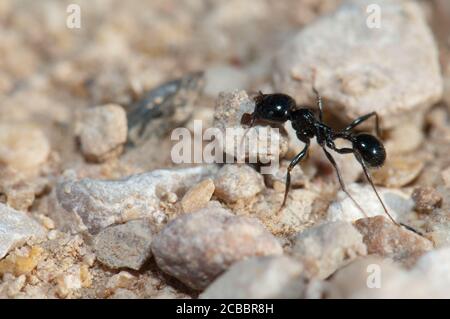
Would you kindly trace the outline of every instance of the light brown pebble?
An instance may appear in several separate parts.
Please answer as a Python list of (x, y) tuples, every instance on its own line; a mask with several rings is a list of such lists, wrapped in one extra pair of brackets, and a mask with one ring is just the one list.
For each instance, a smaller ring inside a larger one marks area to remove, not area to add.
[(435, 188), (431, 187), (419, 187), (415, 188), (412, 194), (412, 197), (415, 203), (415, 210), (420, 213), (431, 213), (435, 209), (440, 207), (442, 203), (442, 196), (437, 192)]
[(264, 189), (264, 180), (261, 174), (256, 171), (248, 165), (228, 164), (221, 168), (214, 179), (215, 189), (214, 195), (228, 203), (232, 203), (242, 199), (245, 200), (253, 197)]
[(50, 144), (44, 132), (38, 128), (30, 125), (25, 124), (1, 123), (0, 126), (0, 163), (10, 167), (19, 171), (22, 173), (27, 172), (33, 172), (46, 162), (50, 153)]
[(395, 188), (401, 187), (406, 185), (412, 182), (419, 176), (422, 171), (424, 167), (424, 162), (421, 160), (413, 157), (397, 156), (391, 156), (393, 157), (388, 157), (386, 163), (381, 168), (372, 171), (372, 177), (374, 182), (378, 185)]
[(121, 106), (114, 104), (106, 104), (108, 105), (99, 106), (86, 110), (83, 114), (83, 118), (78, 130), (82, 153), (87, 159), (92, 161), (101, 162), (111, 158), (117, 157), (122, 151), (123, 145), (126, 141), (127, 137), (127, 120), (125, 111)]
[(213, 194), (215, 189), (214, 182), (210, 179), (206, 179), (190, 188), (186, 194), (182, 197), (181, 204), (182, 208), (185, 213), (193, 212), (204, 207), (210, 200)]
[(368, 254), (376, 254), (385, 257), (389, 257), (398, 260), (410, 258), (415, 258), (434, 247), (431, 241), (411, 231), (396, 225), (383, 216), (374, 216), (376, 217), (362, 218), (355, 222), (355, 226), (363, 236), (363, 240), (367, 247)]

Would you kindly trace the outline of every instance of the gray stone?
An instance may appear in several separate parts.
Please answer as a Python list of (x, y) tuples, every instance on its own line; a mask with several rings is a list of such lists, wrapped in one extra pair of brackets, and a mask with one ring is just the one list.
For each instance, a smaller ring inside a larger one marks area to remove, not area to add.
[(45, 228), (27, 214), (13, 209), (5, 205), (0, 203), (0, 259), (4, 257), (10, 250), (21, 245), (31, 238), (43, 238), (46, 234)]
[(65, 181), (57, 185), (56, 192), (57, 198), (62, 207), (69, 213), (78, 216), (82, 221), (83, 225), (92, 233), (97, 233), (103, 228), (116, 223), (122, 223), (133, 219), (148, 218), (156, 224), (160, 224), (166, 220), (166, 216), (160, 205), (161, 200), (158, 196), (158, 190), (163, 189), (168, 192), (174, 192), (188, 188), (201, 180), (214, 174), (218, 168), (214, 165), (177, 169), (163, 169), (141, 174), (133, 175), (121, 180), (103, 180), (85, 179), (78, 181), (73, 180)]
[(363, 238), (359, 232), (353, 227), (351, 223), (339, 221), (322, 224), (308, 229), (298, 234), (292, 251), (293, 255), (301, 260), (305, 266), (305, 271), (309, 277), (316, 277), (320, 279), (324, 279), (333, 273), (339, 268), (359, 256), (367, 255), (366, 247), (363, 242)]
[(130, 221), (124, 224), (111, 226), (104, 229), (94, 238), (94, 249), (98, 260), (102, 263), (111, 268), (117, 269), (127, 267), (138, 271), (151, 256), (151, 245), (153, 234), (149, 221), (144, 219)]
[[(389, 0), (352, 0), (345, 3), (333, 14), (322, 17), (302, 30), (285, 44), (275, 58), (274, 69), (274, 82), (277, 90), (293, 95), (299, 104), (314, 104), (314, 95), (312, 89), (313, 67), (316, 71), (316, 87), (321, 93), (333, 113), (347, 121), (361, 115), (374, 111), (381, 115), (384, 127), (391, 127), (415, 116), (422, 116), (427, 107), (440, 100), (443, 93), (443, 82), (440, 70), (437, 46), (419, 5), (413, 1)], [(368, 5), (379, 5), (381, 11), (380, 28), (372, 28), (368, 26), (374, 14), (367, 14)]]
[(302, 264), (292, 258), (285, 256), (266, 256), (262, 257), (255, 257), (235, 263), (229, 270), (215, 280), (200, 296), (200, 298), (207, 299), (250, 299), (285, 298), (302, 298), (306, 287), (305, 278), (302, 276), (303, 268)]
[(282, 253), (282, 249), (278, 241), (264, 227), (257, 219), (253, 218), (236, 216), (223, 208), (211, 207), (189, 214), (182, 215), (171, 222), (154, 238), (152, 245), (153, 254), (158, 265), (162, 270), (178, 279), (192, 288), (200, 290), (206, 287), (233, 263), (251, 256), (278, 255)]

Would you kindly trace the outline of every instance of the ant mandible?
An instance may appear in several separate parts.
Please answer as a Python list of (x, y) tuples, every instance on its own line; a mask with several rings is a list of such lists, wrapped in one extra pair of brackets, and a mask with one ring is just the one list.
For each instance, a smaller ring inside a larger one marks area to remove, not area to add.
[[(365, 175), (382, 206), (385, 213), (394, 224), (403, 226), (409, 230), (423, 236), (420, 232), (404, 224), (396, 222), (389, 212), (376, 189), (368, 171), (369, 168), (382, 166), (386, 158), (386, 151), (381, 141), (371, 134), (365, 133), (355, 133), (353, 129), (374, 116), (377, 137), (380, 136), (379, 116), (375, 111), (357, 118), (341, 131), (335, 131), (323, 122), (323, 111), (322, 98), (313, 85), (313, 91), (316, 96), (316, 103), (319, 110), (319, 118), (317, 119), (313, 111), (307, 108), (296, 108), (296, 101), (288, 95), (280, 93), (268, 94), (259, 93), (254, 99), (255, 103), (254, 113), (244, 113), (242, 121), (246, 118), (250, 129), (257, 120), (280, 126), (289, 120), (296, 133), (297, 138), (305, 144), (304, 148), (291, 161), (287, 169), (285, 193), (281, 209), (285, 206), (291, 182), (291, 171), (307, 154), (311, 139), (315, 137), (318, 143), (322, 148), (326, 156), (335, 169), (340, 186), (345, 193), (364, 214), (364, 211), (347, 190), (335, 161), (327, 148), (341, 154), (353, 154), (362, 167)], [(334, 141), (339, 138), (352, 142), (352, 147), (337, 148)]]

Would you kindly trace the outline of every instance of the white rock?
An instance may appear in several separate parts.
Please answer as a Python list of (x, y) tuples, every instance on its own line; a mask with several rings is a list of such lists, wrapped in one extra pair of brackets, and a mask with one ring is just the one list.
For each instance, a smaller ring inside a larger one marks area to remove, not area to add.
[(78, 181), (69, 181), (63, 182), (57, 186), (56, 193), (59, 202), (66, 211), (79, 217), (91, 233), (96, 233), (109, 225), (139, 218), (149, 218), (153, 223), (160, 224), (167, 218), (160, 204), (161, 200), (158, 196), (158, 190), (162, 189), (167, 192), (175, 192), (179, 190), (186, 189), (204, 178), (209, 177), (217, 171), (217, 167), (213, 165), (178, 169), (162, 169), (131, 176), (121, 180), (112, 181), (85, 179)]
[(351, 223), (340, 221), (323, 224), (310, 228), (298, 234), (292, 251), (293, 255), (298, 258), (305, 264), (306, 272), (309, 277), (316, 277), (320, 279), (324, 279), (333, 273), (340, 267), (359, 256), (367, 255), (367, 251), (362, 235), (353, 227)]
[(285, 298), (302, 298), (306, 287), (305, 279), (302, 275), (303, 267), (301, 263), (287, 256), (265, 256), (263, 257), (255, 257), (235, 263), (230, 269), (214, 281), (199, 297), (203, 299), (250, 299)]
[[(293, 95), (299, 104), (314, 105), (314, 95), (312, 91), (312, 69), (316, 69), (316, 86), (324, 98), (334, 107), (329, 110), (347, 121), (375, 110), (382, 116), (384, 127), (392, 127), (410, 117), (422, 114), (427, 107), (441, 99), (443, 90), (443, 82), (440, 70), (437, 47), (420, 6), (412, 1), (390, 0), (351, 0), (342, 5), (334, 14), (323, 16), (300, 31), (298, 35), (290, 39), (282, 48), (276, 57), (274, 67), (274, 82), (277, 90)], [(381, 11), (381, 28), (368, 28), (369, 15), (366, 11), (369, 5), (377, 4)], [(294, 80), (293, 77), (300, 78), (300, 81)]]
[(27, 172), (33, 172), (46, 162), (50, 153), (50, 144), (44, 132), (38, 128), (27, 124), (7, 123), (0, 123), (0, 163), (16, 170), (22, 173)]
[(5, 205), (0, 203), (0, 259), (4, 257), (10, 250), (21, 245), (31, 238), (44, 238), (46, 233), (45, 228), (27, 214), (23, 212), (17, 211)]
[[(384, 211), (375, 193), (369, 184), (363, 185), (355, 183), (347, 186), (349, 192), (367, 215), (365, 215), (343, 191), (338, 192), (336, 201), (330, 204), (329, 208), (328, 208), (326, 220), (331, 221), (335, 221), (340, 220), (352, 222), (364, 217), (371, 217), (379, 215), (386, 216)], [(414, 206), (414, 203), (410, 196), (398, 189), (378, 188), (377, 189), (389, 212), (394, 219), (401, 218), (412, 210)]]

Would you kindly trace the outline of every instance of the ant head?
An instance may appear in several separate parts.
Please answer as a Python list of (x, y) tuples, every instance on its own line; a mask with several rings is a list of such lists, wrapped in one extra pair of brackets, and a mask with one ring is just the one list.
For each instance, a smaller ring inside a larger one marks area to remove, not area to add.
[(383, 165), (385, 161), (386, 157), (386, 152), (384, 147), (382, 143), (375, 137), (369, 134), (365, 133), (361, 133), (353, 136), (352, 139), (353, 149), (358, 152), (364, 162), (370, 167), (378, 167)]
[(294, 99), (288, 95), (279, 93), (273, 94), (264, 94), (259, 91), (259, 95), (254, 99), (255, 103), (255, 110), (254, 114), (256, 118), (269, 122), (282, 123), (286, 122), (289, 118), (290, 111), (294, 109), (296, 105), (296, 103)]

